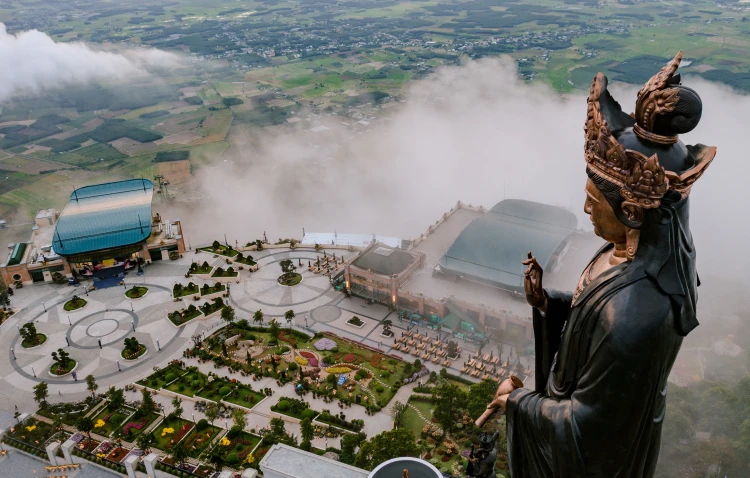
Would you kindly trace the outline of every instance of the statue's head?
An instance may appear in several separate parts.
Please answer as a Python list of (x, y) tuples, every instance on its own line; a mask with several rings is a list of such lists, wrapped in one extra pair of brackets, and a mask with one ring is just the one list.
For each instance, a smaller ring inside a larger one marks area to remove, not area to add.
[(628, 244), (628, 259), (632, 261), (637, 249), (637, 237), (646, 215), (666, 204), (675, 204), (686, 201), (692, 186), (703, 173), (714, 157), (716, 148), (701, 145), (685, 146), (677, 135), (689, 132), (697, 126), (702, 112), (702, 103), (696, 92), (680, 84), (680, 75), (675, 73), (682, 57), (681, 51), (670, 63), (648, 81), (639, 92), (634, 113), (630, 115), (624, 113), (607, 89), (607, 78), (601, 73), (597, 74), (592, 83), (588, 100), (588, 111), (585, 129), (585, 156), (588, 176), (585, 211), (590, 216), (595, 228), (595, 233), (611, 243)]

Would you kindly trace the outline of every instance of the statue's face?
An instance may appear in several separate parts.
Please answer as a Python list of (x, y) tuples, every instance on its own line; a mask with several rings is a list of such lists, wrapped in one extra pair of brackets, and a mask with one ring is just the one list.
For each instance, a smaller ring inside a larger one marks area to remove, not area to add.
[(598, 236), (611, 243), (618, 244), (624, 244), (626, 241), (626, 234), (628, 229), (615, 215), (609, 203), (601, 192), (589, 178), (586, 184), (585, 192), (587, 196), (584, 208), (584, 212), (589, 215), (594, 227), (594, 233)]

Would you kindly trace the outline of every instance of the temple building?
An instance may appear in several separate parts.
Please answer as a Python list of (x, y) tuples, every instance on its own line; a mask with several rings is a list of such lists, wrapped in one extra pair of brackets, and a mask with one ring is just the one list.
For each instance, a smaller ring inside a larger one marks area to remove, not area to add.
[(61, 213), (53, 209), (38, 211), (29, 241), (22, 243), (10, 244), (7, 260), (0, 265), (0, 272), (6, 284), (60, 281), (61, 277), (71, 278), (77, 275), (92, 277), (97, 282), (107, 280), (116, 282), (126, 270), (135, 269), (140, 263), (179, 257), (185, 250), (181, 220), (163, 221), (158, 214), (152, 216), (151, 205), (154, 185), (147, 179), (132, 179), (83, 187), (72, 191), (67, 205)]

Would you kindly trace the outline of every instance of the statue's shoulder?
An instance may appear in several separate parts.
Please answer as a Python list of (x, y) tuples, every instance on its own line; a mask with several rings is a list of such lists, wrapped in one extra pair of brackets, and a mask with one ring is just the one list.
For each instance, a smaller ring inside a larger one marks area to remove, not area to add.
[(644, 275), (631, 277), (631, 279), (621, 284), (603, 297), (599, 304), (599, 316), (598, 325), (607, 335), (626, 336), (634, 340), (639, 340), (646, 336), (655, 337), (667, 332), (671, 331), (673, 322), (672, 307), (669, 296), (659, 289), (657, 285)]

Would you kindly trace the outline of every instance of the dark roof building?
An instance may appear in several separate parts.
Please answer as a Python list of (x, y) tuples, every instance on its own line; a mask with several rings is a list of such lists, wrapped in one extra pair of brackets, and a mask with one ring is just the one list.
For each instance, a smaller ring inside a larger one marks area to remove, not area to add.
[(376, 243), (365, 250), (352, 264), (360, 269), (382, 275), (390, 276), (397, 275), (406, 270), (409, 265), (416, 260), (416, 256), (408, 252), (391, 247), (381, 243)]
[(546, 270), (553, 268), (556, 261), (565, 250), (570, 234), (577, 228), (577, 218), (572, 212), (562, 208), (524, 200), (513, 199), (500, 202), (484, 215), (473, 220), (459, 235), (439, 262), (440, 272), (479, 282), (503, 289), (519, 292), (523, 291), (523, 275), (524, 267), (521, 263), (527, 256), (527, 251), (532, 251), (540, 265)]

